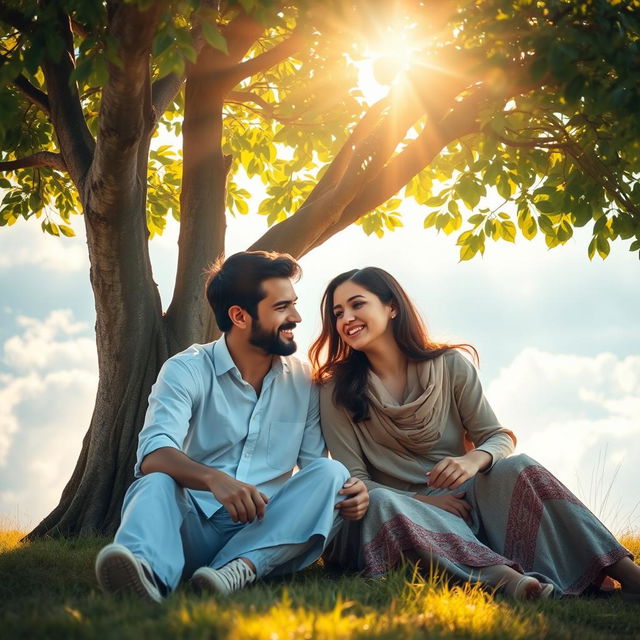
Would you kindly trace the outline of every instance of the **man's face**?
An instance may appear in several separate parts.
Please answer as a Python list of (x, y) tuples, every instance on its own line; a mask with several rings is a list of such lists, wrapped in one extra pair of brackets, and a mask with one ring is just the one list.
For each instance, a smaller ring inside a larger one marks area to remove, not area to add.
[(289, 355), (295, 352), (297, 346), (294, 341), (293, 330), (301, 318), (295, 307), (297, 298), (291, 282), (288, 278), (270, 278), (262, 282), (262, 287), (266, 295), (259, 303), (257, 307), (257, 318), (253, 322), (249, 342), (253, 345), (272, 355)]

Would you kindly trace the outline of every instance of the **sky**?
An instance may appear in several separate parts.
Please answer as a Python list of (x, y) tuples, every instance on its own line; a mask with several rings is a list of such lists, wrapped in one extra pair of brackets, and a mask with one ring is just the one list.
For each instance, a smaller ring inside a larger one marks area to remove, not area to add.
[[(301, 356), (319, 331), (319, 301), (325, 285), (336, 273), (372, 264), (387, 269), (403, 284), (426, 318), (431, 334), (437, 340), (471, 342), (480, 352), (480, 375), (486, 394), (501, 422), (518, 435), (517, 452), (525, 452), (550, 469), (614, 531), (640, 530), (640, 356), (640, 264), (623, 243), (615, 244), (608, 260), (587, 259), (588, 233), (580, 230), (567, 246), (548, 251), (543, 240), (491, 243), (484, 256), (460, 264), (455, 239), (422, 228), (424, 210), (409, 201), (402, 206), (406, 226), (382, 238), (365, 236), (359, 227), (348, 228), (302, 259), (303, 278), (297, 285), (302, 322), (295, 332)], [(93, 330), (95, 320), (82, 218), (77, 218), (75, 239), (44, 236), (37, 225), (22, 221), (0, 231), (0, 523), (27, 530), (54, 508), (72, 470), (90, 420), (97, 380), (97, 363)], [(154, 273), (166, 309), (171, 294), (177, 253), (177, 224), (171, 221), (165, 233), (151, 242)], [(250, 215), (229, 219), (227, 254), (243, 249), (267, 229), (264, 217)], [(256, 210), (260, 199), (253, 199), (251, 209)]]

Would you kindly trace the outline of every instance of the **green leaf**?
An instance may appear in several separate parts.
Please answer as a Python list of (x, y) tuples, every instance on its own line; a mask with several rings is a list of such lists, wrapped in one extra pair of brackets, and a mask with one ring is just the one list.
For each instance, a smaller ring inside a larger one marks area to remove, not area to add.
[(205, 39), (210, 46), (228, 55), (229, 53), (226, 39), (224, 37), (213, 23), (207, 20), (202, 22), (202, 32)]
[(512, 184), (507, 174), (506, 173), (502, 173), (498, 176), (496, 184), (497, 190), (500, 196), (506, 200), (510, 199), (513, 192)]
[(474, 248), (468, 244), (464, 244), (460, 249), (460, 261), (466, 261), (472, 259), (476, 254), (478, 250), (477, 248)]
[(601, 258), (604, 259), (609, 255), (610, 251), (610, 245), (609, 240), (601, 236), (596, 236), (596, 250)]
[(514, 223), (509, 220), (505, 220), (502, 224), (502, 238), (509, 242), (515, 243), (516, 232), (516, 228)]
[(553, 225), (551, 221), (548, 217), (544, 215), (540, 215), (538, 218), (538, 224), (541, 230), (547, 235), (554, 235), (554, 230)]
[(428, 228), (434, 226), (438, 215), (437, 211), (431, 213), (427, 216), (426, 217), (424, 221), (424, 228)]
[(549, 214), (556, 213), (557, 209), (550, 200), (538, 200), (533, 203), (536, 208), (542, 213)]

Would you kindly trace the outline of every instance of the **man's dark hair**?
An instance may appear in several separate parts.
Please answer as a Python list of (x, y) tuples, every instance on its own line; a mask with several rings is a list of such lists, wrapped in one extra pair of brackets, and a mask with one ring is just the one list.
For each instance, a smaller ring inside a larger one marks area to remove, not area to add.
[(253, 319), (257, 319), (257, 305), (266, 295), (262, 286), (263, 281), (272, 278), (299, 278), (301, 271), (300, 266), (289, 254), (261, 251), (235, 253), (226, 259), (219, 258), (208, 270), (205, 288), (207, 299), (212, 309), (220, 331), (225, 332), (231, 329), (232, 323), (228, 313), (230, 307), (237, 305), (247, 311)]

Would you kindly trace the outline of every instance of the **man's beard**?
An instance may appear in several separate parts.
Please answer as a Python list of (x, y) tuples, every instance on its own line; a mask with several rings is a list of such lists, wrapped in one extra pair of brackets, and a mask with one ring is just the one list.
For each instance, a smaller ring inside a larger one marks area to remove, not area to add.
[(295, 329), (296, 323), (287, 323), (282, 325), (274, 332), (270, 332), (262, 328), (257, 318), (253, 325), (249, 341), (253, 345), (262, 349), (267, 353), (273, 355), (287, 356), (293, 354), (297, 348), (296, 342), (292, 340), (286, 342), (281, 339), (279, 334), (280, 330)]

